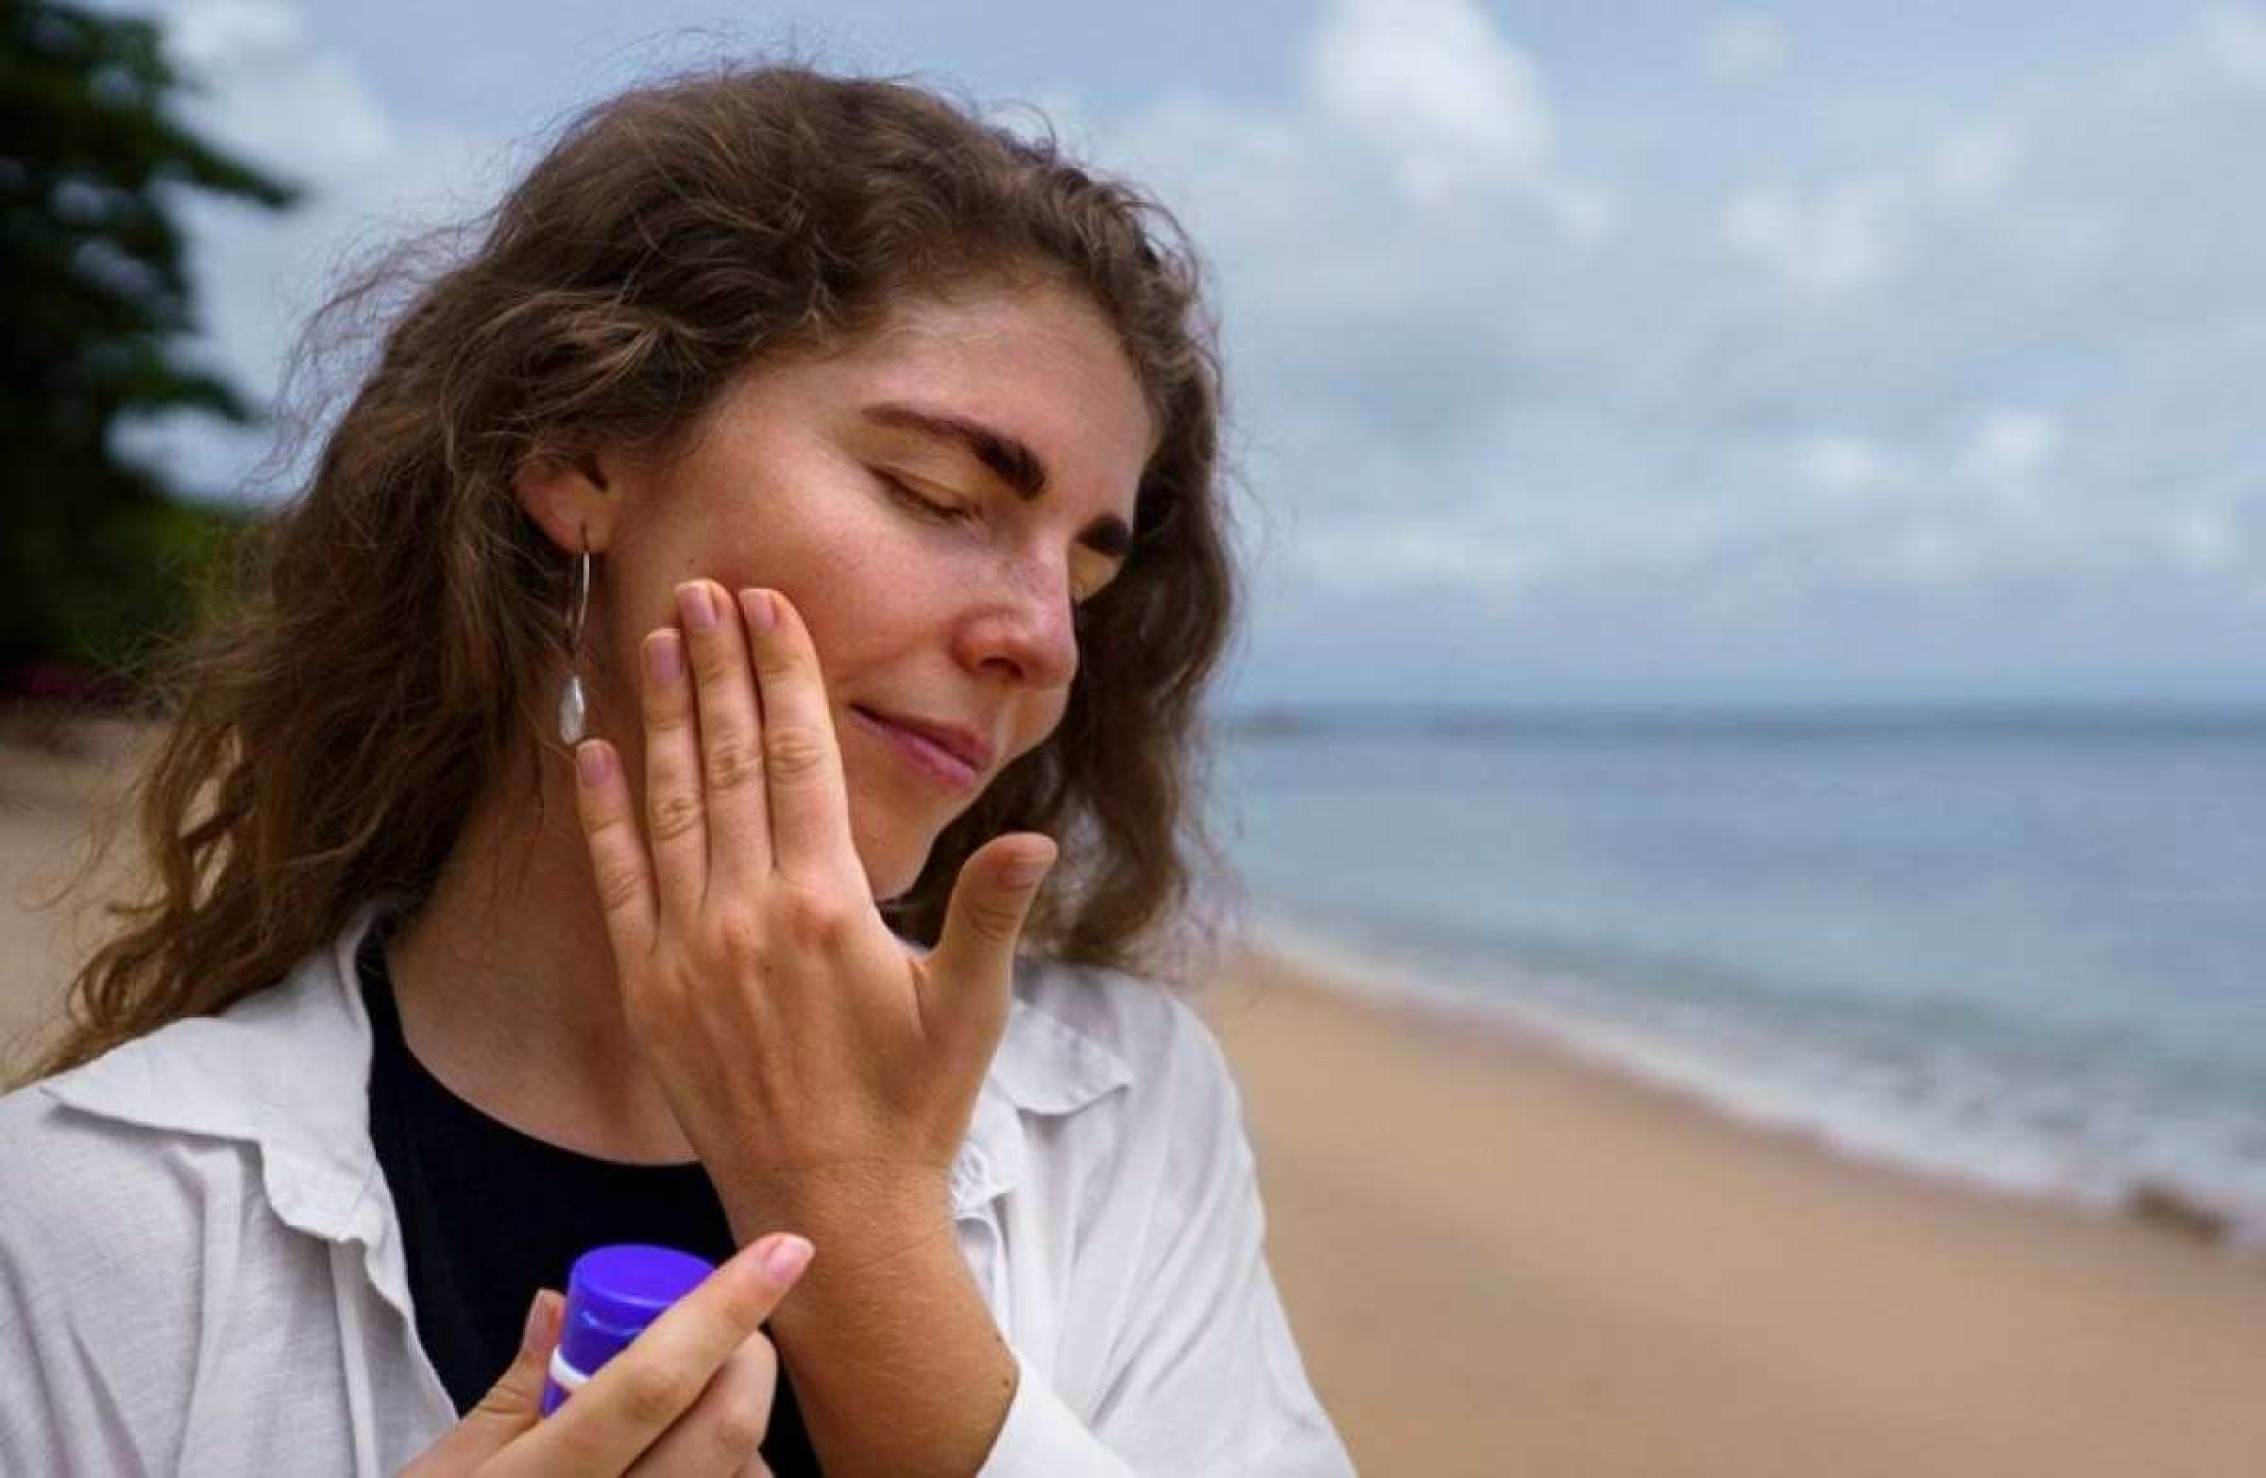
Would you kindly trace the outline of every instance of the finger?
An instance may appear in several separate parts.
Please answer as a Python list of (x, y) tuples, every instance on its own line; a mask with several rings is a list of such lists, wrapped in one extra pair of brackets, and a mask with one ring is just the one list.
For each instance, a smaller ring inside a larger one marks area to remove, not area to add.
[(766, 1335), (760, 1332), (745, 1339), (716, 1373), (693, 1406), (629, 1469), (627, 1478), (707, 1478), (722, 1474), (738, 1474), (751, 1459), (760, 1461), (760, 1445), (766, 1435), (775, 1397), (778, 1368), (776, 1350)]
[(685, 668), (682, 635), (672, 626), (649, 632), (642, 645), (643, 691), (642, 705), (646, 736), (646, 821), (659, 915), (663, 918), (689, 918), (696, 910), (705, 888), (706, 840), (696, 716), (691, 686)]
[[(639, 1457), (694, 1404), (719, 1368), (771, 1315), (811, 1258), (810, 1242), (782, 1232), (750, 1244), (669, 1309), (587, 1382), (549, 1419), (515, 1443), (499, 1460), (509, 1474), (617, 1475)], [(792, 1248), (802, 1260), (776, 1272), (765, 1263), (766, 1254)]]
[(555, 1291), (539, 1290), (532, 1304), (520, 1347), (511, 1365), (469, 1413), (403, 1471), (400, 1478), (420, 1478), (471, 1471), (537, 1425), (548, 1363), (559, 1334), (565, 1300)]
[(1040, 888), (1059, 854), (1052, 840), (1037, 832), (994, 838), (966, 860), (955, 880), (936, 948), (929, 954), (925, 974), (929, 994), (923, 1015), (995, 1044), (1009, 1009), (1007, 984), (1012, 978), (1014, 953)]
[(741, 617), (722, 586), (701, 579), (677, 587), (677, 599), (685, 630), (696, 697), (707, 844), (707, 886), (729, 890), (741, 879), (763, 877), (770, 872), (770, 842), (758, 704)]
[(867, 886), (850, 827), (846, 785), (838, 742), (820, 666), (808, 631), (790, 602), (776, 591), (742, 590), (739, 599), (750, 636), (761, 701), (774, 869), (783, 875), (816, 885)]
[(655, 924), (655, 907), (649, 858), (635, 818), (635, 807), (618, 754), (606, 740), (585, 740), (576, 750), (576, 804), (586, 841), (596, 893), (618, 962), (642, 958), (651, 948)]

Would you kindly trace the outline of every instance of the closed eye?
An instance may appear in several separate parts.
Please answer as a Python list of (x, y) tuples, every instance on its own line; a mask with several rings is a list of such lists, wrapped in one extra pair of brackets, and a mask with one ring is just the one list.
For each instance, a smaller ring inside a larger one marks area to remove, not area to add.
[[(947, 522), (969, 522), (978, 517), (978, 510), (966, 506), (943, 503), (922, 495), (898, 478), (878, 468), (870, 468), (872, 475), (896, 498), (915, 507), (928, 516)], [(1112, 582), (1115, 573), (1113, 569), (1112, 578), (1103, 580), (1100, 585), (1074, 598), (1074, 608), (1082, 611), (1089, 602)]]
[(965, 521), (975, 517), (974, 511), (964, 506), (941, 503), (921, 495), (897, 478), (878, 469), (872, 469), (875, 477), (890, 491), (901, 500), (917, 507), (936, 517), (949, 521)]

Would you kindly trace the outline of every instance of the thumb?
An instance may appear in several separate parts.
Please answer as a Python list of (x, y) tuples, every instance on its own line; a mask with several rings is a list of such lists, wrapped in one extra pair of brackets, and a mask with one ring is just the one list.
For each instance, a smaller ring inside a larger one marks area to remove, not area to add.
[(1059, 855), (1052, 839), (1035, 832), (994, 839), (972, 855), (960, 870), (951, 894), (937, 946), (930, 958), (931, 970), (960, 991), (1011, 979), (1014, 951), (1042, 883)]
[(509, 1367), (466, 1415), (403, 1473), (403, 1478), (471, 1471), (538, 1423), (540, 1400), (547, 1377), (550, 1358), (558, 1340), (565, 1300), (557, 1291), (540, 1289), (531, 1305), (522, 1343)]

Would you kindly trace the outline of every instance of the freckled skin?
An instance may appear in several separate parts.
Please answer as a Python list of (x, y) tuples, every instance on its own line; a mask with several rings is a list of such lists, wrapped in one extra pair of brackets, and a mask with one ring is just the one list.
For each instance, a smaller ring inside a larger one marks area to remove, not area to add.
[[(847, 715), (851, 703), (971, 727), (996, 745), (990, 776), (1046, 738), (1061, 720), (1077, 662), (1072, 603), (1104, 585), (1118, 566), (1081, 540), (1097, 517), (1133, 520), (1135, 493), (1155, 435), (1139, 383), (1113, 329), (1082, 296), (1056, 286), (976, 289), (903, 303), (879, 333), (837, 357), (763, 367), (726, 388), (677, 462), (651, 469), (600, 456), (609, 493), (598, 495), (579, 471), (532, 468), (520, 478), (521, 497), (565, 547), (575, 547), (577, 518), (611, 516), (592, 605), (594, 730), (617, 740), (630, 777), (642, 774), (636, 655), (645, 633), (676, 620), (673, 590), (680, 581), (705, 575), (732, 591), (759, 585), (784, 592), (807, 623), (824, 669), (849, 793), (853, 835), (876, 899), (896, 896), (914, 884), (937, 835), (973, 800), (924, 777)], [(956, 444), (868, 422), (858, 411), (877, 402), (905, 402), (978, 420), (1027, 441), (1051, 474), (1046, 495), (1026, 504)], [(875, 477), (877, 467), (900, 478), (914, 495), (973, 514), (959, 522), (925, 511)]]

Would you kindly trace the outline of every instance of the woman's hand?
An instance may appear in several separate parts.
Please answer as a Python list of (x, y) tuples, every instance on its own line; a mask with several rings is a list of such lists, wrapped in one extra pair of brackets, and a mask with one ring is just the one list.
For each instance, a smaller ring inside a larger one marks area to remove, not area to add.
[(557, 1343), (564, 1300), (552, 1290), (539, 1293), (516, 1359), (478, 1405), (403, 1471), (402, 1478), (453, 1478), (457, 1475), (611, 1478), (626, 1472), (666, 1474), (769, 1475), (758, 1449), (766, 1434), (777, 1381), (777, 1352), (761, 1329), (805, 1265), (797, 1262), (781, 1277), (765, 1265), (765, 1255), (789, 1238), (776, 1237), (750, 1244), (671, 1307), (544, 1422), (538, 1412), (550, 1357)]
[(616, 750), (599, 739), (578, 746), (578, 804), (630, 1026), (743, 1237), (764, 1226), (923, 1222), (950, 1227), (949, 1174), (1009, 1012), (1013, 950), (1055, 846), (1039, 833), (996, 837), (962, 866), (937, 948), (923, 955), (906, 947), (883, 922), (853, 840), (843, 766), (815, 648), (798, 612), (777, 592), (742, 590), (737, 605), (710, 580), (678, 587), (679, 630), (660, 627), (642, 644), (646, 822), (642, 828)]

